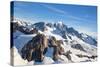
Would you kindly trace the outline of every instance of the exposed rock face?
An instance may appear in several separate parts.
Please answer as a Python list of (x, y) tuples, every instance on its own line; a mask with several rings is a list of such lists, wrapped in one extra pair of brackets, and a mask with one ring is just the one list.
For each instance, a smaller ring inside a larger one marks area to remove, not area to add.
[[(29, 61), (35, 60), (36, 61), (42, 61), (45, 53), (47, 52), (48, 47), (53, 47), (54, 51), (53, 52), (53, 60), (56, 60), (54, 61), (58, 60), (59, 57), (57, 56), (63, 54), (64, 50), (61, 46), (62, 42), (61, 40), (56, 40), (55, 36), (54, 38), (53, 36), (49, 41), (46, 36), (42, 34), (37, 34), (37, 36), (36, 37), (32, 37), (34, 38), (30, 41), (22, 48), (21, 53), (23, 59), (27, 59)], [(49, 46), (47, 45), (50, 44)]]
[(51, 23), (47, 23), (46, 25), (51, 28), (53, 28), (55, 26)]
[(42, 31), (46, 31), (47, 30), (45, 22), (37, 22), (39, 23), (35, 23), (33, 26), (37, 29)]
[(55, 60), (55, 61), (59, 59), (59, 56), (57, 56), (61, 54), (65, 51), (64, 50), (61, 46), (62, 42), (63, 43), (61, 40), (57, 40), (55, 39), (57, 38), (53, 37), (49, 40), (50, 46), (51, 48), (52, 46), (54, 50), (53, 53), (53, 60)]
[(81, 39), (85, 42), (92, 45), (97, 46), (97, 41), (92, 37), (86, 34), (82, 33), (81, 34)]
[(90, 59), (94, 59), (98, 57), (99, 56), (93, 56), (95, 55), (90, 56), (79, 54), (76, 55), (81, 58), (85, 57)]
[(71, 45), (71, 47), (79, 50), (85, 51), (83, 47), (79, 44), (73, 44), (75, 45)]
[(31, 30), (28, 28), (19, 24), (18, 22), (13, 22), (15, 23), (11, 22), (12, 28), (14, 33), (16, 30), (17, 30), (25, 34), (31, 34), (38, 33), (38, 30), (35, 28), (31, 29)]
[(65, 53), (64, 54), (68, 59), (68, 60), (72, 61), (70, 54), (72, 53), (70, 50)]
[(45, 36), (42, 34), (37, 34), (37, 36), (36, 37), (32, 37), (34, 38), (26, 44), (22, 49), (21, 51), (22, 55), (23, 60), (24, 59), (27, 59), (29, 61), (33, 60), (38, 61), (42, 61), (43, 60), (43, 56), (45, 53), (47, 49), (48, 45), (48, 43), (47, 45), (48, 41), (46, 37), (47, 36)]

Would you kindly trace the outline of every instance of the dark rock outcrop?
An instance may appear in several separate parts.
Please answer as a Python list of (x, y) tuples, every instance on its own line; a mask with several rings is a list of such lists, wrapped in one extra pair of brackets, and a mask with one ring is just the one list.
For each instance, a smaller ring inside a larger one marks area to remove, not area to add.
[(59, 59), (59, 56), (57, 56), (63, 54), (64, 50), (62, 46), (61, 45), (63, 42), (60, 40), (56, 40), (56, 38), (55, 37), (51, 37), (51, 39), (49, 41), (50, 45), (48, 46), (53, 47), (54, 51), (53, 52), (53, 60), (55, 60), (55, 61)]
[(82, 51), (85, 51), (83, 47), (79, 44), (73, 44), (75, 45), (71, 45), (71, 47)]
[(12, 28), (13, 31), (11, 32), (16, 32), (16, 30), (17, 30), (25, 34), (31, 34), (38, 33), (38, 30), (35, 28), (30, 29), (25, 26), (20, 25), (18, 22), (11, 22)]
[(37, 30), (46, 31), (47, 30), (46, 25), (46, 23), (44, 22), (39, 22), (32, 25), (32, 26), (36, 28)]
[(94, 55), (90, 56), (86, 55), (78, 54), (76, 56), (80, 57), (81, 58), (86, 57), (90, 59), (94, 59), (98, 57), (99, 56)]
[(28, 61), (32, 61), (33, 60), (38, 61), (38, 62), (43, 60), (44, 56), (47, 51), (48, 47), (53, 47), (54, 51), (53, 52), (53, 60), (55, 60), (55, 61), (59, 59), (58, 55), (59, 55), (63, 54), (64, 50), (62, 46), (61, 45), (63, 42), (60, 40), (56, 40), (56, 38), (55, 37), (51, 37), (50, 41), (48, 38), (47, 40), (47, 37), (45, 35), (41, 34), (37, 34), (37, 36), (33, 37), (33, 39), (26, 44), (22, 49), (21, 51), (21, 55), (23, 59), (27, 59)]
[(37, 36), (33, 37), (34, 38), (30, 41), (22, 48), (21, 53), (23, 59), (27, 59), (29, 61), (35, 60), (36, 61), (42, 61), (43, 60), (43, 56), (46, 52), (48, 46), (47, 42), (48, 44), (48, 41), (46, 37), (47, 36), (45, 36), (42, 34), (37, 34)]
[(72, 54), (72, 52), (70, 50), (65, 53), (64, 54), (68, 59), (68, 60), (72, 61), (70, 54)]

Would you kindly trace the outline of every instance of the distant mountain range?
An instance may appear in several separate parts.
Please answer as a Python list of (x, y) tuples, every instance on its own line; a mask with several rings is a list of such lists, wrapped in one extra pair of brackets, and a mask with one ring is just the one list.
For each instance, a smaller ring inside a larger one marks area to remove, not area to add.
[(93, 38), (85, 33), (80, 33), (72, 27), (68, 27), (66, 23), (66, 25), (62, 22), (61, 21), (59, 22), (53, 23), (39, 22), (32, 24), (28, 24), (27, 21), (26, 21), (15, 20), (11, 22), (11, 23), (13, 27), (12, 31), (13, 35), (14, 43), (12, 47), (12, 48), (15, 47), (17, 48), (18, 52), (23, 60), (27, 60), (28, 62), (33, 61), (35, 62), (32, 64), (47, 64), (62, 63), (67, 62), (65, 63), (72, 62), (80, 62), (91, 61), (95, 61), (97, 58), (97, 41)]

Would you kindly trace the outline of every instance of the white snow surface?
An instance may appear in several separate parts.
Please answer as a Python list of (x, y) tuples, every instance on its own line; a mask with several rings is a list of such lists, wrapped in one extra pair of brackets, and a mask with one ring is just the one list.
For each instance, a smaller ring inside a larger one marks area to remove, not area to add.
[(14, 57), (13, 55), (14, 59), (14, 66), (19, 65), (28, 65), (29, 62), (27, 60), (23, 60), (18, 52), (17, 48), (15, 47), (13, 47), (14, 51)]
[(50, 57), (44, 57), (43, 62), (43, 64), (50, 64), (54, 63), (54, 60)]

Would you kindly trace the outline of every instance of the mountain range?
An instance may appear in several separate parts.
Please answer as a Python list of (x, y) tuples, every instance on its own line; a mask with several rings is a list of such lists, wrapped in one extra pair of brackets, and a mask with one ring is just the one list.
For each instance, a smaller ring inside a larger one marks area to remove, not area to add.
[[(33, 24), (28, 23), (27, 21), (22, 21), (18, 20), (14, 19), (16, 20), (11, 21), (12, 29), (13, 44), (11, 47), (17, 50), (15, 53), (17, 52), (18, 56), (20, 55), (20, 58), (24, 61), (28, 61), (27, 62), (27, 63), (25, 62), (24, 65), (26, 64), (33, 64), (31, 65), (38, 64), (53, 64), (60, 63), (81, 62), (92, 61), (96, 61), (97, 59), (97, 40), (91, 36), (86, 34), (87, 33), (80, 33), (72, 27), (68, 27), (67, 25), (60, 21), (60, 22), (53, 23), (41, 22), (37, 22)], [(35, 63), (30, 63), (30, 62), (34, 62)], [(13, 57), (16, 58), (16, 57), (17, 56)], [(16, 62), (16, 60), (14, 61)], [(16, 65), (16, 63), (14, 64)]]

